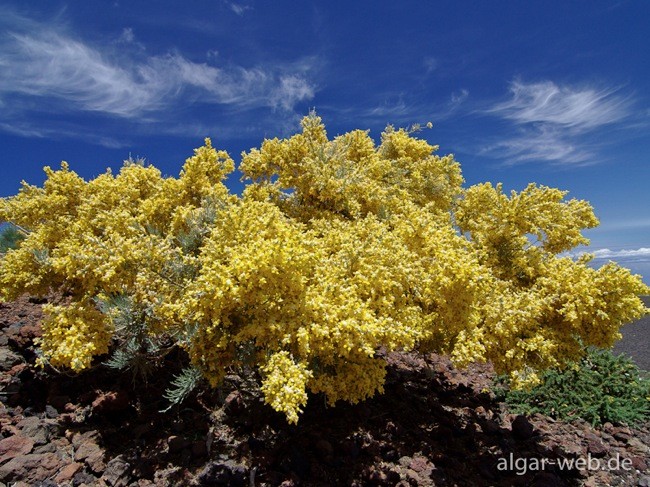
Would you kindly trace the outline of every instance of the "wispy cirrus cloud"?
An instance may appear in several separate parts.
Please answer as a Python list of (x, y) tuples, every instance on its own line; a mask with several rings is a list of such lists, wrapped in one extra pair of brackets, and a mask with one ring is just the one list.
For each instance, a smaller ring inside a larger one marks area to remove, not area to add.
[(626, 117), (628, 113), (629, 100), (616, 95), (614, 90), (586, 88), (574, 88), (567, 86), (560, 86), (550, 81), (526, 84), (520, 81), (513, 81), (510, 86), (510, 91), (512, 96), (510, 100), (497, 104), (489, 111), (503, 117), (523, 124), (536, 123), (553, 125), (575, 130), (580, 132), (616, 122)]
[[(80, 137), (81, 134), (78, 128), (57, 125), (56, 127), (33, 127), (31, 124), (23, 122), (14, 122), (12, 123), (0, 123), (0, 130), (13, 134), (29, 138), (68, 138), (72, 139)], [(128, 147), (129, 142), (106, 135), (98, 134), (90, 134), (86, 131), (82, 137), (87, 141), (108, 148), (119, 148)]]
[(437, 111), (434, 117), (435, 121), (439, 121), (447, 119), (458, 113), (462, 105), (465, 104), (470, 95), (469, 90), (464, 88), (452, 92), (446, 104), (441, 106), (444, 107), (441, 111)]
[(107, 60), (97, 51), (76, 40), (51, 32), (40, 32), (36, 34), (22, 33), (12, 33), (6, 36), (0, 45), (0, 64), (3, 68), (0, 74), (0, 95), (5, 103), (10, 103), (9, 97), (24, 96), (65, 101), (77, 109), (102, 112), (123, 116), (136, 116), (146, 109), (155, 108), (169, 89), (168, 82), (152, 79), (153, 71), (147, 76), (146, 69), (120, 66)]
[(388, 119), (394, 120), (395, 119), (401, 120), (404, 116), (410, 116), (413, 107), (409, 105), (405, 99), (404, 93), (400, 93), (393, 96), (388, 96), (379, 104), (361, 111), (361, 116), (372, 119), (375, 118), (383, 120)]
[(534, 161), (540, 161), (558, 164), (588, 164), (597, 161), (597, 156), (586, 140), (605, 127), (622, 122), (630, 116), (632, 100), (619, 94), (616, 89), (598, 89), (591, 87), (560, 86), (551, 81), (528, 83), (517, 80), (510, 84), (510, 98), (491, 107), (485, 113), (512, 122), (515, 134), (483, 148), (482, 153), (505, 158), (507, 163), (511, 164)]
[(466, 102), (470, 94), (468, 90), (463, 88), (450, 93), (438, 103), (433, 104), (429, 103), (425, 104), (421, 102), (419, 94), (404, 92), (390, 92), (379, 94), (370, 94), (366, 102), (352, 107), (330, 106), (325, 106), (326, 111), (336, 113), (340, 119), (352, 118), (357, 122), (374, 125), (382, 125), (391, 124), (401, 127), (405, 127), (415, 124), (437, 123), (450, 118), (458, 113)]
[(462, 89), (460, 90), (452, 93), (450, 99), (450, 104), (453, 106), (457, 106), (461, 104), (467, 99), (469, 95), (469, 91), (466, 89)]
[(589, 252), (592, 253), (596, 259), (650, 259), (650, 248), (642, 248), (637, 249), (625, 250), (620, 250), (600, 249)]
[(227, 5), (230, 9), (232, 11), (237, 15), (242, 16), (247, 10), (251, 10), (252, 6), (248, 4), (240, 2), (226, 2)]
[(516, 131), (516, 135), (483, 147), (480, 151), (481, 154), (505, 159), (504, 163), (509, 165), (528, 162), (543, 161), (558, 164), (586, 165), (594, 162), (594, 154), (558, 128), (545, 126), (530, 128), (520, 128)]
[(599, 261), (606, 261), (610, 260), (619, 261), (650, 261), (650, 248), (642, 247), (637, 249), (617, 249), (613, 250), (608, 248), (594, 249), (590, 249), (568, 252), (566, 255), (576, 259), (586, 254), (592, 255), (594, 260)]
[[(164, 117), (165, 112), (175, 107), (190, 104), (216, 105), (230, 111), (237, 111), (262, 108), (291, 112), (298, 103), (310, 100), (314, 97), (316, 88), (310, 77), (311, 62), (303, 60), (292, 64), (272, 64), (250, 67), (229, 64), (221, 66), (190, 60), (178, 51), (149, 57), (143, 45), (137, 43), (133, 29), (125, 29), (115, 43), (95, 46), (74, 35), (63, 26), (54, 22), (39, 22), (12, 14), (10, 22), (0, 22), (7, 32), (0, 36), (0, 102), (4, 110), (0, 123), (9, 124), (26, 111), (52, 113), (94, 112), (134, 120), (155, 120)], [(134, 44), (138, 49), (115, 49), (118, 44)]]

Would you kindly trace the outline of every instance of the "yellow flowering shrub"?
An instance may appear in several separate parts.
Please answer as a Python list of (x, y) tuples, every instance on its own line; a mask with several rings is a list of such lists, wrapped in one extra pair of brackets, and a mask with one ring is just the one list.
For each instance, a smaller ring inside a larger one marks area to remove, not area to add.
[(463, 332), (462, 340), (452, 355), (459, 365), (474, 360), (491, 360), (498, 372), (510, 372), (515, 385), (535, 384), (538, 371), (578, 359), (584, 344), (610, 348), (619, 337), (620, 326), (641, 316), (647, 311), (638, 296), (649, 292), (640, 277), (631, 275), (630, 271), (611, 263), (596, 270), (588, 266), (589, 256), (576, 260), (557, 255), (589, 241), (580, 232), (599, 224), (588, 202), (572, 199), (565, 202), (566, 191), (531, 184), (520, 193), (503, 194), (501, 185), (493, 186), (488, 183), (469, 187), (458, 202), (454, 214), (459, 228), (472, 244), (481, 263), (489, 269), (486, 291), (478, 300), (482, 316), (478, 326)]
[[(0, 219), (16, 223), (27, 237), (0, 260), (0, 294), (7, 300), (24, 293), (43, 294), (56, 287), (69, 295), (69, 305), (48, 306), (41, 344), (42, 362), (82, 371), (96, 356), (131, 347), (129, 326), (135, 326), (139, 340), (172, 339), (186, 351), (193, 367), (215, 387), (232, 367), (252, 366), (260, 370), (265, 401), (295, 423), (311, 392), (324, 395), (328, 403), (361, 401), (382, 390), (387, 366), (379, 351), (413, 350), (449, 353), (458, 365), (490, 359), (499, 372), (509, 372), (518, 384), (534, 383), (539, 370), (574, 359), (584, 344), (610, 346), (619, 336), (619, 327), (646, 312), (637, 295), (648, 291), (639, 278), (612, 263), (596, 271), (588, 267), (588, 258), (572, 260), (560, 254), (586, 242), (581, 231), (598, 223), (588, 202), (566, 199), (564, 191), (535, 185), (506, 196), (499, 185), (481, 184), (464, 189), (459, 163), (407, 130), (388, 127), (377, 145), (367, 132), (358, 130), (329, 139), (320, 118), (313, 114), (302, 120), (302, 132), (285, 139), (271, 139), (243, 154), (240, 168), (248, 184), (241, 196), (231, 194), (222, 182), (235, 166), (228, 153), (214, 149), (209, 139), (185, 163), (178, 177), (165, 177), (152, 165), (129, 161), (114, 175), (110, 170), (86, 183), (64, 163), (57, 172), (46, 167), (47, 180), (41, 189), (25, 183), (16, 196), (0, 200)], [(126, 311), (105, 305), (111, 302), (129, 303)]]
[(298, 422), (298, 413), (302, 411), (299, 406), (304, 406), (307, 402), (306, 384), (312, 374), (304, 364), (296, 364), (292, 359), (287, 351), (281, 351), (273, 355), (261, 368), (264, 378), (261, 388), (267, 402), (277, 411), (285, 413), (288, 421), (294, 424)]
[(112, 325), (107, 316), (99, 311), (92, 302), (75, 302), (65, 306), (54, 306), (49, 304), (44, 307), (46, 318), (43, 324), (43, 335), (39, 340), (42, 352), (52, 365), (68, 367), (75, 371), (80, 371), (90, 366), (93, 356), (107, 353), (112, 335)]

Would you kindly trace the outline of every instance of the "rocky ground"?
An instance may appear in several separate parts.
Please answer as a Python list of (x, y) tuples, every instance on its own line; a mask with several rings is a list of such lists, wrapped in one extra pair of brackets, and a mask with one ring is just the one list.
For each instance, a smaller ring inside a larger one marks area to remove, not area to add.
[[(312, 397), (297, 427), (286, 424), (283, 417), (264, 405), (254, 384), (237, 375), (229, 375), (223, 389), (203, 391), (180, 406), (163, 413), (166, 404), (162, 394), (182, 358), (170, 354), (163, 369), (146, 383), (133, 383), (129, 373), (119, 373), (102, 365), (78, 375), (35, 368), (34, 338), (40, 335), (41, 301), (25, 297), (13, 303), (0, 303), (0, 486), (171, 486), (180, 485), (285, 486), (382, 485), (423, 486), (650, 486), (650, 423), (638, 428), (607, 424), (598, 430), (585, 423), (564, 423), (539, 415), (527, 417), (510, 414), (487, 391), (494, 373), (488, 366), (476, 366), (464, 371), (455, 370), (446, 357), (394, 353), (388, 356), (389, 370), (384, 394), (356, 406), (344, 405), (328, 408), (320, 396)], [(568, 468), (560, 462), (592, 459), (592, 468)]]

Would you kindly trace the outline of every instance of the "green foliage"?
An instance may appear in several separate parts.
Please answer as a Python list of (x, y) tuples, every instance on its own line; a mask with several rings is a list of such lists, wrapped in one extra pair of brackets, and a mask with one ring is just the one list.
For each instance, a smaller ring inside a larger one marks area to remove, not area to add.
[(202, 374), (200, 370), (194, 367), (188, 367), (183, 369), (179, 375), (175, 377), (172, 383), (172, 387), (166, 390), (164, 396), (170, 403), (169, 407), (162, 411), (164, 412), (170, 410), (175, 405), (182, 403), (189, 395), (194, 390), (198, 387), (202, 379)]
[(11, 249), (17, 248), (19, 244), (25, 237), (18, 229), (11, 225), (8, 225), (0, 231), (0, 253), (4, 253)]
[(506, 403), (513, 412), (523, 414), (541, 413), (556, 418), (567, 420), (581, 418), (589, 422), (594, 426), (607, 422), (616, 423), (635, 424), (650, 419), (650, 378), (646, 377), (631, 360), (623, 355), (615, 355), (609, 350), (588, 347), (582, 360), (569, 363), (565, 369), (549, 369), (541, 377), (541, 384), (530, 389), (510, 389), (507, 380), (502, 376), (498, 377), (495, 392), (498, 398)]
[(129, 296), (120, 295), (97, 298), (97, 304), (100, 310), (110, 317), (115, 330), (114, 338), (117, 345), (110, 358), (105, 364), (109, 367), (120, 370), (128, 370), (132, 372), (134, 381), (139, 378), (146, 381), (149, 375), (154, 371), (155, 365), (152, 359), (161, 348), (159, 341), (152, 338), (146, 329), (145, 322), (146, 310), (139, 309)]

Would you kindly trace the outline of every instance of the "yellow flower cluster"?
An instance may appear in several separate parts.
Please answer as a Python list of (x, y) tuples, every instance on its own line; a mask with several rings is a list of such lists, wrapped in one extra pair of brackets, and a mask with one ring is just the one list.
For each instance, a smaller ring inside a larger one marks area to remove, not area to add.
[(93, 356), (107, 353), (112, 335), (112, 326), (108, 317), (95, 308), (91, 302), (76, 302), (66, 306), (60, 306), (46, 305), (44, 308), (47, 318), (43, 324), (43, 335), (39, 340), (44, 357), (51, 365), (68, 367), (75, 371), (80, 371), (90, 366)]
[(94, 299), (101, 295), (131, 294), (142, 306), (151, 310), (147, 317), (147, 324), (153, 334), (187, 325), (177, 320), (183, 282), (191, 278), (191, 273), (181, 272), (191, 264), (192, 255), (184, 255), (176, 239), (192, 225), (192, 219), (209, 207), (224, 204), (234, 199), (221, 182), (235, 165), (225, 152), (214, 150), (206, 139), (206, 145), (196, 151), (195, 156), (187, 160), (178, 179), (166, 178), (154, 167), (127, 161), (115, 177), (110, 170), (87, 183), (71, 171), (65, 161), (58, 172), (45, 167), (47, 179), (42, 189), (24, 183), (18, 195), (0, 200), (0, 219), (13, 222), (30, 233), (19, 248), (7, 253), (0, 263), (0, 294), (3, 299), (13, 299), (25, 292), (37, 295), (47, 294), (52, 289), (61, 289), (72, 296), (70, 307), (49, 307), (50, 319), (44, 323), (43, 354), (53, 364), (80, 370), (90, 364), (93, 356), (106, 352), (110, 339), (105, 317), (96, 310)]
[(95, 303), (109, 296), (129, 296), (148, 335), (176, 337), (193, 363), (215, 387), (231, 366), (254, 365), (263, 373), (262, 390), (268, 403), (295, 423), (309, 393), (323, 393), (331, 405), (340, 400), (357, 402), (383, 390), (386, 365), (377, 350), (412, 350), (448, 352), (459, 365), (488, 359), (522, 385), (534, 383), (537, 371), (575, 358), (583, 343), (609, 347), (618, 337), (619, 326), (646, 312), (637, 295), (648, 291), (639, 278), (612, 264), (596, 270), (558, 254), (587, 242), (581, 232), (598, 224), (591, 208), (585, 201), (565, 200), (565, 191), (533, 185), (505, 196), (500, 185), (481, 184), (464, 189), (459, 165), (452, 156), (436, 156), (437, 148), (401, 129), (387, 128), (377, 146), (366, 131), (353, 131), (330, 140), (319, 117), (312, 113), (302, 121), (302, 132), (288, 138), (267, 140), (242, 156), (241, 171), (249, 182), (241, 197), (230, 194), (222, 182), (235, 165), (226, 152), (214, 150), (209, 139), (186, 162), (178, 178), (165, 177), (153, 166), (128, 161), (116, 176), (109, 171), (86, 183), (63, 163), (59, 172), (46, 168), (48, 178), (42, 189), (25, 184), (18, 195), (0, 200), (0, 219), (15, 222), (29, 233), (18, 249), (9, 251), (0, 263), (0, 294), (7, 300), (26, 292), (45, 295), (51, 287), (62, 288), (71, 296), (70, 306), (49, 306), (41, 346), (45, 361), (78, 370), (88, 367), (95, 355), (106, 353), (120, 332)]
[(306, 383), (312, 374), (303, 363), (296, 364), (292, 359), (289, 353), (285, 351), (281, 351), (272, 355), (266, 364), (261, 367), (264, 378), (261, 389), (265, 396), (265, 401), (277, 411), (285, 414), (288, 422), (296, 424), (298, 420), (298, 413), (302, 412), (301, 407), (307, 404)]

